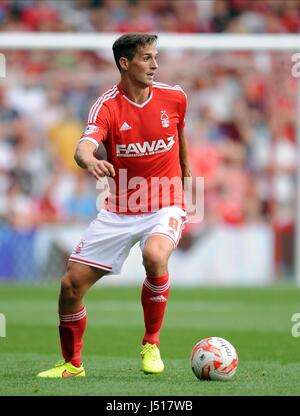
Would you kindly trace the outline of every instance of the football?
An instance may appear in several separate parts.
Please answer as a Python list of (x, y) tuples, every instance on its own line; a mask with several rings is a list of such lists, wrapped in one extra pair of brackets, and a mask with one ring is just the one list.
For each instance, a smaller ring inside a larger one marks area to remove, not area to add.
[(219, 380), (226, 381), (231, 379), (234, 375), (237, 369), (238, 361), (238, 356), (234, 347), (225, 339), (217, 337), (209, 337), (198, 342), (193, 348), (191, 356), (191, 367), (196, 377), (201, 380)]

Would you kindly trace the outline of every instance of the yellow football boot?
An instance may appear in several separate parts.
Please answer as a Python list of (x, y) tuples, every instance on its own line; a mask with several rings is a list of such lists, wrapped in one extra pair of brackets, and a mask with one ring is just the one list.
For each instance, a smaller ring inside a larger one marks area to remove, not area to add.
[(83, 366), (81, 365), (79, 368), (74, 366), (71, 362), (66, 362), (63, 360), (57, 363), (54, 367), (48, 370), (41, 372), (37, 375), (37, 377), (46, 378), (56, 378), (77, 377), (85, 377), (85, 371)]
[(157, 374), (162, 373), (164, 369), (164, 365), (162, 360), (161, 359), (159, 348), (154, 344), (146, 343), (146, 344), (142, 346), (141, 352), (142, 362), (142, 368), (145, 373), (153, 374)]

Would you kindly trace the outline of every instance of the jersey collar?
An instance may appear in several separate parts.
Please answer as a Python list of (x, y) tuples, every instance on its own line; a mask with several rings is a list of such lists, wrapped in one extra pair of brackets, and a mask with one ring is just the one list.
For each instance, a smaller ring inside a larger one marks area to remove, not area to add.
[(142, 108), (149, 103), (152, 98), (153, 94), (153, 90), (151, 85), (149, 88), (149, 92), (150, 92), (149, 96), (146, 101), (141, 104), (136, 103), (131, 100), (127, 97), (125, 93), (122, 89), (119, 83), (117, 86), (117, 87), (120, 92), (124, 98), (125, 99), (131, 104), (137, 107)]

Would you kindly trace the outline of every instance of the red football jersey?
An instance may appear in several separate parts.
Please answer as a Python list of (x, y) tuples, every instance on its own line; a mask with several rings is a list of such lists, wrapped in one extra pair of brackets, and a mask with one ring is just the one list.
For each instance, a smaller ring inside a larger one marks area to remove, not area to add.
[(130, 100), (121, 89), (120, 85), (116, 85), (101, 96), (92, 107), (89, 114), (87, 125), (80, 141), (87, 140), (91, 141), (97, 145), (102, 141), (107, 151), (107, 159), (114, 167), (116, 174), (114, 178), (109, 179), (111, 194), (105, 203), (105, 208), (113, 212), (129, 214), (136, 214), (155, 211), (166, 206), (176, 205), (183, 208), (183, 193), (179, 152), (178, 130), (184, 129), (186, 108), (186, 95), (179, 86), (172, 87), (164, 83), (153, 82), (148, 99), (142, 104), (138, 104)]

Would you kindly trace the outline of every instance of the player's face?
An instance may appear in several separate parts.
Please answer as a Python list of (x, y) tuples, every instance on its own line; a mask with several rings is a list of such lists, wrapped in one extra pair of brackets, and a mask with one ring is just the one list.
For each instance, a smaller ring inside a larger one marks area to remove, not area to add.
[(155, 42), (154, 44), (147, 45), (138, 49), (134, 57), (131, 61), (128, 61), (128, 76), (134, 81), (140, 85), (146, 87), (151, 85), (153, 81), (155, 72), (158, 67), (157, 60), (157, 55), (158, 55)]

